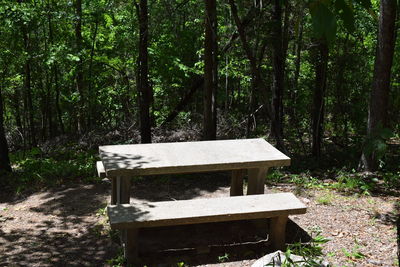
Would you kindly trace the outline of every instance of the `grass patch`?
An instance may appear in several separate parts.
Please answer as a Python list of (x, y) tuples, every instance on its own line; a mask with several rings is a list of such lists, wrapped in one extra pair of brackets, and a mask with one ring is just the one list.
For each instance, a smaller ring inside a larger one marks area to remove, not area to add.
[(46, 187), (57, 186), (74, 182), (96, 183), (102, 181), (96, 176), (95, 164), (97, 151), (60, 151), (49, 154), (42, 153), (41, 149), (35, 148), (30, 151), (11, 153), (10, 157), (13, 169), (12, 173), (6, 175), (5, 179), (1, 179), (1, 185), (17, 194), (27, 190), (37, 190)]
[(327, 192), (317, 198), (316, 201), (318, 204), (323, 205), (331, 205), (334, 199), (335, 199), (335, 195), (331, 192)]

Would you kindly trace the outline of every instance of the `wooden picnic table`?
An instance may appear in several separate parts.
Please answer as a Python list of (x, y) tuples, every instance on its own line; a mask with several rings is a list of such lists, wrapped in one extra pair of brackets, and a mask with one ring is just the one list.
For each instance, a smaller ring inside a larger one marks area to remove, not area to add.
[(163, 143), (99, 146), (100, 155), (107, 177), (112, 180), (112, 195), (111, 204), (129, 203), (130, 195), (130, 178), (136, 176), (190, 173), (218, 171), (232, 171), (230, 195), (234, 196), (243, 195), (243, 177), (247, 170), (248, 178), (248, 187), (247, 194), (264, 194), (264, 180), (269, 167), (290, 166), (290, 159), (262, 138), (248, 139), (208, 141)]

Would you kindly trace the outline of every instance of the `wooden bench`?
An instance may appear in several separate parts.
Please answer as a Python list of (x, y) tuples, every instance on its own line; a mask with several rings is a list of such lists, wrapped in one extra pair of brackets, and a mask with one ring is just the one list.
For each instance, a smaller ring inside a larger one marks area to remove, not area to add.
[(129, 204), (109, 205), (107, 209), (111, 227), (113, 229), (123, 230), (124, 250), (128, 263), (139, 263), (137, 241), (139, 228), (180, 225), (243, 220), (271, 218), (270, 222), (269, 237), (274, 248), (281, 249), (285, 246), (285, 235), (286, 223), (289, 215), (294, 214), (302, 214), (306, 213), (306, 206), (302, 203), (291, 193), (275, 193), (277, 194), (254, 195), (227, 197), (220, 198), (188, 200), (157, 202), (153, 202), (134, 204)]

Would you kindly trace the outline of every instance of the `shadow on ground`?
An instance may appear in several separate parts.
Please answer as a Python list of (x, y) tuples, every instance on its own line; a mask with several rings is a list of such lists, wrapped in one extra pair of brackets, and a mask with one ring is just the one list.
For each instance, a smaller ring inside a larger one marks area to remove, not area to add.
[(102, 218), (96, 215), (100, 208), (104, 208), (107, 197), (108, 185), (83, 185), (71, 188), (61, 189), (52, 189), (48, 191), (36, 193), (23, 200), (12, 202), (0, 203), (6, 207), (0, 214), (0, 258), (0, 266), (101, 266), (116, 253), (117, 246), (112, 241), (108, 234), (102, 232)]
[(230, 186), (230, 172), (214, 172), (212, 173), (205, 173), (170, 175), (149, 176), (133, 179), (131, 194), (132, 197), (140, 200), (149, 201), (160, 201), (177, 200), (190, 199), (206, 195), (209, 193), (215, 193), (220, 190), (221, 194), (225, 194), (225, 196), (229, 196), (229, 191), (223, 190)]
[[(268, 237), (268, 220), (264, 220), (266, 228), (262, 231), (254, 227), (254, 221), (241, 221), (214, 223), (169, 227), (161, 227), (148, 229), (144, 229), (139, 233), (140, 237), (139, 246), (142, 249), (140, 255), (144, 263), (148, 266), (175, 266), (179, 262), (183, 262), (189, 266), (211, 264), (218, 264), (224, 262), (236, 262), (246, 260), (258, 259), (267, 254), (276, 251), (271, 247), (271, 243)], [(312, 239), (304, 230), (291, 220), (289, 220), (286, 235), (286, 239), (289, 244), (300, 242), (308, 242)]]
[[(0, 266), (106, 266), (109, 259), (116, 258), (119, 254), (120, 248), (119, 241), (107, 231), (108, 223), (104, 215), (104, 208), (109, 201), (110, 191), (110, 184), (105, 182), (101, 184), (89, 185), (80, 185), (62, 188), (55, 188), (32, 194), (23, 199), (1, 202), (0, 205), (6, 208), (0, 212)], [(251, 232), (246, 235), (246, 227), (239, 222), (222, 225), (206, 226), (179, 227), (159, 230), (175, 237), (169, 240), (174, 244), (179, 244), (182, 250), (175, 251), (168, 248), (168, 242), (161, 242), (167, 249), (162, 248), (156, 253), (147, 255), (147, 259), (151, 259), (151, 264), (158, 263), (172, 262), (174, 267), (181, 260), (191, 265), (248, 259), (252, 259), (263, 256), (271, 250), (266, 236), (251, 236)], [(230, 173), (222, 172), (190, 175), (162, 176), (139, 178), (133, 180), (131, 194), (133, 198), (148, 201), (155, 201), (189, 199), (200, 197), (217, 197), (229, 195)], [(293, 222), (289, 222), (287, 239), (293, 242), (309, 240), (309, 236)], [(158, 239), (160, 232), (150, 231), (144, 241), (153, 241), (159, 244), (162, 239)], [(238, 241), (233, 239), (238, 232), (245, 234), (238, 238), (246, 245), (235, 245)], [(197, 254), (200, 249), (207, 247), (207, 242), (211, 244), (209, 252)], [(195, 245), (186, 247), (186, 243), (191, 242)]]

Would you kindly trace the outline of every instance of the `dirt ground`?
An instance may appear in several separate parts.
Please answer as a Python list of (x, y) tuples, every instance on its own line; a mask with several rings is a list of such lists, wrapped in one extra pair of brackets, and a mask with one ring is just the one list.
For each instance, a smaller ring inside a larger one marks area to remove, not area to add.
[[(116, 258), (121, 249), (117, 239), (110, 234), (104, 209), (110, 198), (110, 185), (106, 182), (94, 185), (70, 185), (16, 197), (3, 195), (0, 202), (0, 266), (109, 266), (108, 260)], [(299, 189), (287, 183), (267, 188), (267, 192), (294, 192), (308, 207), (307, 214), (291, 217), (294, 222), (310, 235), (319, 232), (330, 241), (322, 245), (326, 260), (336, 266), (397, 266), (396, 251), (395, 203), (399, 196), (373, 196), (345, 195), (325, 190)], [(143, 178), (135, 181), (132, 187), (132, 195), (136, 200), (151, 201), (217, 197), (229, 195), (229, 179), (226, 175), (219, 178), (210, 174), (200, 178), (179, 177), (175, 179), (164, 177)], [(202, 263), (197, 266), (250, 266), (260, 255), (247, 255), (247, 259), (238, 259), (226, 253), (219, 256), (208, 256), (208, 264)]]

